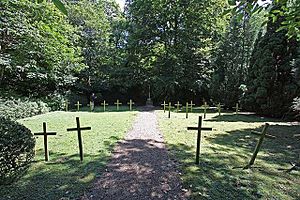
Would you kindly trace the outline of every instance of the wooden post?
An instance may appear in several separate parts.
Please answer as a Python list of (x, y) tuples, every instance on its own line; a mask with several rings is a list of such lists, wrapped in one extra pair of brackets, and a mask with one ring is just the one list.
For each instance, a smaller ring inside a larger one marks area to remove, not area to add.
[(65, 111), (68, 111), (68, 105), (71, 104), (67, 101), (64, 102), (65, 106)]
[(43, 135), (44, 137), (44, 145), (45, 157), (45, 161), (49, 161), (49, 157), (48, 144), (48, 140), (47, 136), (50, 135), (56, 135), (56, 132), (47, 132), (46, 127), (46, 122), (43, 122), (43, 132), (35, 133), (33, 134), (36, 135)]
[(173, 105), (175, 105), (177, 109), (177, 114), (179, 111), (180, 106), (181, 106), (183, 105), (179, 103), (179, 101), (176, 102), (178, 103)]
[(132, 105), (136, 104), (130, 99), (131, 100), (127, 103), (129, 106), (129, 110), (132, 111)]
[(199, 164), (200, 162), (200, 152), (201, 136), (201, 130), (212, 131), (212, 128), (202, 127), (202, 116), (199, 116), (198, 127), (188, 127), (187, 130), (197, 130), (198, 132), (197, 137), (197, 141), (196, 156), (196, 164)]
[(103, 103), (100, 104), (103, 105), (103, 111), (105, 112), (106, 111), (106, 107), (108, 104), (107, 105), (105, 99)]
[(171, 108), (174, 108), (171, 106), (171, 102), (169, 102), (168, 109), (168, 118), (170, 118)]
[(80, 156), (80, 160), (83, 161), (83, 144), (81, 135), (81, 131), (84, 130), (91, 130), (91, 127), (82, 127), (81, 129), (80, 124), (79, 117), (76, 117), (76, 121), (77, 127), (75, 128), (68, 128), (67, 131), (77, 131), (78, 135), (79, 150)]
[(90, 103), (86, 105), (90, 107), (90, 112), (94, 111), (93, 110), (93, 102), (90, 101)]
[(189, 106), (188, 102), (186, 102), (186, 120), (188, 117), (188, 110)]
[(77, 101), (77, 104), (75, 104), (77, 107), (77, 111), (80, 111), (80, 106), (83, 105), (79, 103), (81, 102)]
[(160, 105), (163, 106), (164, 110), (164, 114), (165, 113), (166, 107), (167, 104), (165, 102), (165, 100), (163, 104)]
[(267, 128), (270, 126), (268, 125), (270, 124), (266, 123), (262, 131), (261, 136), (258, 141), (256, 145), (255, 149), (251, 158), (248, 165), (243, 168), (246, 169), (252, 167), (250, 166), (254, 164), (255, 160), (260, 149), (266, 134), (267, 130)]
[(207, 102), (205, 102), (204, 105), (204, 120), (206, 118), (207, 106)]
[(193, 112), (193, 105), (196, 105), (192, 103), (194, 102), (192, 100), (190, 104), (191, 112)]
[(237, 102), (236, 104), (236, 115), (238, 115), (239, 108), (239, 104)]
[(119, 105), (121, 105), (123, 104), (119, 102), (119, 99), (116, 100), (118, 101), (114, 103), (116, 106), (118, 112), (119, 110)]
[(218, 112), (220, 118), (221, 115), (221, 104), (219, 102), (218, 107)]

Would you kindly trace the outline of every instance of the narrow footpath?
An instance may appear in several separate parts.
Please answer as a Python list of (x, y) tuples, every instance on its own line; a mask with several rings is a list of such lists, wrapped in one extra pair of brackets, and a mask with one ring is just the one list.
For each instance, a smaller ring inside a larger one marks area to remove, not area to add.
[(163, 138), (157, 126), (157, 118), (153, 111), (143, 111), (139, 113), (131, 131), (128, 132), (124, 140), (120, 141), (115, 147), (111, 158), (106, 167), (107, 171), (102, 174), (95, 182), (89, 193), (84, 196), (88, 199), (126, 200), (131, 200), (168, 199), (172, 200), (179, 199), (185, 199), (187, 198), (182, 189), (181, 181), (175, 164), (170, 158), (166, 149)]

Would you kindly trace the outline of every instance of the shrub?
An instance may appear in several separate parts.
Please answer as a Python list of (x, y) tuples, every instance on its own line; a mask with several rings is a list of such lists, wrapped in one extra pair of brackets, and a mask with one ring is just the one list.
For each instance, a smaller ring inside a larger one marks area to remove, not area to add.
[(0, 116), (13, 119), (17, 119), (34, 116), (35, 115), (42, 114), (50, 111), (50, 109), (47, 105), (47, 104), (39, 100), (35, 101), (32, 101), (28, 99), (23, 98), (21, 99), (13, 99), (15, 98), (6, 99), (0, 98)]
[(0, 116), (0, 184), (8, 184), (12, 182), (21, 176), (26, 170), (29, 166), (34, 156), (34, 152), (35, 140), (30, 130), (17, 122), (11, 120)]

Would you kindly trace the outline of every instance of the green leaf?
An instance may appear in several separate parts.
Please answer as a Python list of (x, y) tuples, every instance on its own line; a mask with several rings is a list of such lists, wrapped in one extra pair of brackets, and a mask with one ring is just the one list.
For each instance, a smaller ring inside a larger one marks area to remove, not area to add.
[(59, 10), (66, 15), (68, 14), (68, 13), (63, 3), (59, 0), (52, 0), (52, 1)]

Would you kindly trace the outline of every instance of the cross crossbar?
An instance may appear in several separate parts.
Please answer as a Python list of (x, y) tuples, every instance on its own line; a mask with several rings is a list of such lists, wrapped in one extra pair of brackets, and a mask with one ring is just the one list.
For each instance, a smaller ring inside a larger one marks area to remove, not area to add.
[(84, 130), (91, 130), (91, 127), (83, 127), (81, 128), (68, 128), (67, 131), (71, 131)]
[[(202, 127), (201, 126), (201, 130), (212, 131), (213, 129), (214, 128)], [(199, 130), (199, 127), (188, 127), (187, 130)]]
[[(36, 133), (33, 134), (39, 136), (41, 135), (45, 135), (45, 133), (43, 132), (38, 132)], [(55, 135), (58, 133), (54, 132), (47, 132), (46, 135)]]

